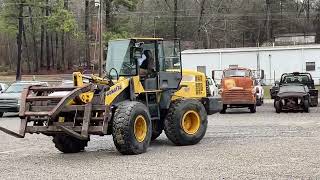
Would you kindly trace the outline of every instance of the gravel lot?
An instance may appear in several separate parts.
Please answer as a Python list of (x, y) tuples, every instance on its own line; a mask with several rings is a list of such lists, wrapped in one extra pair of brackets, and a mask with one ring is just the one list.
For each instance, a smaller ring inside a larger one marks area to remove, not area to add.
[[(17, 139), (0, 132), (0, 179), (132, 179), (265, 179), (320, 179), (320, 108), (312, 108), (310, 114), (300, 113), (289, 113), (275, 114), (271, 101), (258, 109), (257, 114), (249, 114), (247, 109), (234, 110), (224, 115), (217, 114), (209, 117), (209, 124), (206, 136), (198, 145), (185, 147), (177, 147), (167, 140), (164, 134), (150, 146), (147, 153), (135, 156), (124, 156), (119, 154), (114, 147), (111, 137), (92, 137), (86, 151), (78, 154), (63, 154), (55, 149), (50, 137), (39, 135), (27, 135), (25, 139)], [(0, 119), (0, 125), (13, 129), (18, 129), (19, 120), (14, 114)]]

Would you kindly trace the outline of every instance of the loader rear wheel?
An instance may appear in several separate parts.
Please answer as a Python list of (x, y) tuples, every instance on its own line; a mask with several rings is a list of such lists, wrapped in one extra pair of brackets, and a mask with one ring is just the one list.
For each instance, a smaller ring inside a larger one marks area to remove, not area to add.
[(207, 116), (206, 111), (203, 105), (199, 101), (195, 100), (177, 100), (171, 104), (168, 114), (165, 120), (165, 124), (164, 128), (167, 136), (170, 141), (177, 145), (190, 145), (197, 144), (204, 136), (206, 132), (208, 120), (207, 122)]
[(64, 153), (77, 153), (84, 150), (85, 147), (87, 146), (88, 140), (80, 140), (78, 139), (65, 134), (58, 134), (53, 137), (53, 141), (55, 145), (56, 148), (60, 151)]
[(143, 104), (139, 102), (133, 101), (129, 101), (123, 103), (118, 106), (115, 112), (113, 122), (113, 128), (112, 132), (113, 138), (114, 143), (118, 151), (122, 154), (127, 155), (131, 155), (140, 154), (146, 152), (151, 140), (151, 135), (152, 131), (151, 120), (147, 107)]

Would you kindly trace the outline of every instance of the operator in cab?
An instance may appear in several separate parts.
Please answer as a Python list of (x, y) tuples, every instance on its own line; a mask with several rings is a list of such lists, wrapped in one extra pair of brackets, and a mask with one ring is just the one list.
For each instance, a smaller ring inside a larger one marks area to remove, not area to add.
[(153, 58), (151, 50), (145, 50), (143, 54), (141, 59), (139, 61), (140, 70), (140, 74), (139, 75), (143, 77), (147, 76), (150, 73), (154, 70), (154, 58)]

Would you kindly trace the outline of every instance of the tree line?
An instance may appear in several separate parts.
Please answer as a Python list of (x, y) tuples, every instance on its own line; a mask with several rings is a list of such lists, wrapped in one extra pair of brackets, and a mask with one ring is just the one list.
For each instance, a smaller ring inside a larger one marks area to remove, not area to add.
[(97, 69), (97, 60), (99, 56), (97, 42), (99, 36), (103, 36), (104, 49), (107, 45), (108, 40), (118, 38), (124, 38), (136, 36), (150, 37), (155, 36), (167, 39), (180, 38), (183, 42), (183, 48), (227, 48), (271, 45), (275, 37), (282, 34), (316, 34), (316, 43), (320, 43), (320, 0), (187, 0), (102, 0), (103, 20), (103, 34), (99, 35), (99, 11), (95, 0), (0, 0), (0, 73), (20, 71), (30, 74), (67, 73), (79, 68)]

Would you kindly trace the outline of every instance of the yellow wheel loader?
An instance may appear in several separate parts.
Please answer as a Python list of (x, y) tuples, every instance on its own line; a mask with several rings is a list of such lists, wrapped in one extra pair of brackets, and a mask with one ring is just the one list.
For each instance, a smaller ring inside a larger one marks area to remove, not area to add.
[[(133, 38), (124, 40), (109, 41), (106, 65), (106, 77), (100, 77), (89, 75), (85, 75), (79, 72), (73, 73), (74, 87), (51, 87), (31, 86), (24, 90), (19, 115), (21, 119), (21, 124), (19, 133), (0, 127), (1, 131), (19, 138), (24, 138), (26, 133), (34, 133), (52, 136), (56, 148), (65, 153), (75, 153), (81, 151), (86, 147), (91, 135), (112, 135), (114, 143), (118, 151), (123, 154), (138, 154), (146, 152), (151, 140), (155, 139), (164, 131), (170, 141), (177, 145), (190, 145), (198, 143), (206, 133), (207, 125), (207, 115), (219, 112), (223, 106), (220, 98), (206, 97), (206, 77), (203, 73), (185, 70), (181, 69), (180, 41), (167, 42), (160, 38)], [(52, 96), (55, 92), (60, 92), (68, 92), (60, 96)]]

